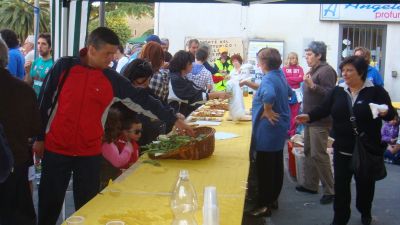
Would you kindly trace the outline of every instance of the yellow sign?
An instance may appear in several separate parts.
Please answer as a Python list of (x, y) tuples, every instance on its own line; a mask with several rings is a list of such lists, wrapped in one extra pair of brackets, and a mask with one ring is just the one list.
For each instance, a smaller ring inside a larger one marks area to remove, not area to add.
[[(235, 54), (240, 54), (243, 58), (243, 42), (241, 38), (195, 38), (201, 43), (206, 42), (210, 47), (210, 55), (208, 61), (213, 64), (214, 61), (220, 57), (218, 50), (220, 47), (224, 47), (228, 48), (228, 55), (231, 56)], [(186, 37), (185, 40), (185, 45), (187, 49), (187, 44), (190, 39), (193, 39), (193, 37)]]

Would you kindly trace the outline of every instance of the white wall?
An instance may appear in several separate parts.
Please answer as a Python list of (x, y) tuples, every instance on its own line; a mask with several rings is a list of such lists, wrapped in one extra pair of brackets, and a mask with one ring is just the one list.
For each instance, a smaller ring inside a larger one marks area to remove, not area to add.
[[(392, 101), (400, 101), (400, 24), (388, 24), (387, 29), (386, 51), (385, 60), (385, 74), (384, 78), (385, 88), (390, 94)], [(395, 78), (392, 78), (392, 71), (397, 71), (399, 77)]]
[[(257, 39), (255, 38), (281, 41), (285, 41), (284, 52), (284, 59), (291, 50), (298, 53), (300, 57), (300, 64), (308, 71), (307, 65), (303, 57), (305, 48), (310, 41), (323, 41), (328, 45), (327, 61), (335, 70), (338, 66), (339, 22), (320, 21), (319, 16), (320, 4), (311, 5), (267, 4), (256, 4), (249, 7), (242, 7), (241, 5), (229, 4), (160, 3), (156, 4), (155, 17), (155, 32), (162, 37), (170, 38), (170, 51), (173, 53), (184, 48), (184, 40), (186, 36), (195, 37), (242, 37), (246, 46), (247, 39)], [(385, 76), (385, 87), (389, 92), (394, 100), (400, 101), (400, 24), (389, 24), (387, 31), (386, 53)], [(392, 79), (391, 74), (392, 69), (399, 72), (399, 78)]]

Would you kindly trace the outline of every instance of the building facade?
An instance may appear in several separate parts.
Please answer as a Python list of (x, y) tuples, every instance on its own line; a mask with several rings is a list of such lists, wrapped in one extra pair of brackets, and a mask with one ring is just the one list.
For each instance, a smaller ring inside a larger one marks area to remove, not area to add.
[(324, 5), (314, 4), (256, 4), (245, 7), (234, 4), (209, 4), (155, 3), (155, 33), (162, 37), (170, 38), (170, 52), (175, 52), (184, 48), (187, 37), (208, 38), (241, 38), (243, 42), (243, 57), (247, 58), (249, 44), (253, 40), (262, 40), (272, 42), (283, 42), (283, 59), (290, 52), (296, 52), (299, 56), (300, 64), (307, 70), (307, 66), (303, 57), (306, 46), (312, 41), (324, 41), (328, 47), (327, 62), (337, 69), (343, 57), (350, 55), (355, 47), (360, 45), (371, 49), (373, 59), (371, 63), (382, 73), (385, 84), (385, 88), (390, 94), (393, 101), (400, 101), (400, 5), (392, 4), (376, 4), (372, 5), (354, 4), (341, 5), (331, 4)]

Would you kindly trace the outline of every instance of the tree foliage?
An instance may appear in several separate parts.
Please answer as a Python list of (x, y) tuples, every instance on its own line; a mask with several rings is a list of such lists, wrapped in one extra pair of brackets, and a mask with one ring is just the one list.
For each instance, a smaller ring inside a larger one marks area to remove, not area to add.
[[(114, 16), (107, 14), (106, 15), (105, 22), (107, 27), (113, 30), (119, 37), (121, 44), (124, 45), (131, 36), (131, 31), (129, 26), (125, 17), (118, 16)], [(99, 22), (98, 18), (89, 22), (88, 32), (90, 33), (92, 31), (99, 26)]]
[[(146, 3), (118, 3), (110, 2), (105, 4), (105, 17), (106, 26), (112, 29), (119, 37), (122, 44), (125, 44), (131, 36), (131, 31), (126, 19), (128, 16), (132, 16), (138, 19), (142, 17), (147, 15), (153, 17), (154, 15), (154, 4)], [(90, 32), (99, 26), (99, 7), (92, 4), (90, 13), (89, 26), (88, 28)]]
[[(26, 3), (34, 4), (34, 0), (26, 0), (25, 2), (21, 0), (0, 0), (0, 27), (14, 30), (22, 42), (23, 42), (28, 35), (34, 33), (34, 11), (33, 7)], [(50, 25), (49, 0), (39, 0), (40, 8), (40, 19), (39, 30), (41, 33), (50, 31)]]
[[(149, 16), (154, 17), (154, 4), (148, 3), (130, 3), (122, 2), (124, 3), (118, 2), (109, 2), (105, 4), (105, 12), (110, 15), (123, 17), (132, 16), (138, 19), (142, 18), (144, 16)], [(92, 4), (92, 9), (90, 13), (90, 20), (94, 20), (98, 18), (99, 16), (99, 7), (95, 5)]]

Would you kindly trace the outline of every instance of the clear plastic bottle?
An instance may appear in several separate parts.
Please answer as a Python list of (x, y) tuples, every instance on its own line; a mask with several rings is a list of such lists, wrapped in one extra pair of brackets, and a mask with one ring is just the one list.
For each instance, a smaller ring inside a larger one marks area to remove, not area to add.
[(193, 186), (189, 180), (189, 174), (187, 170), (180, 170), (179, 177), (172, 193), (170, 205), (174, 215), (174, 219), (171, 225), (197, 225), (197, 222), (195, 221), (194, 214), (198, 207), (198, 203), (197, 196), (195, 190)]

